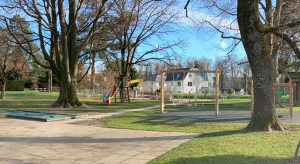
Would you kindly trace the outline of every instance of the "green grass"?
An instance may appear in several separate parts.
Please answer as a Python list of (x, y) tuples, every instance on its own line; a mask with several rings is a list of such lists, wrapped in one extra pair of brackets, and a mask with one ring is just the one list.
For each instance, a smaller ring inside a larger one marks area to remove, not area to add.
[[(6, 94), (6, 99), (0, 100), (0, 110), (11, 109), (34, 110), (62, 110), (66, 111), (87, 112), (107, 112), (123, 110), (129, 109), (133, 109), (147, 107), (159, 105), (160, 103), (159, 101), (139, 100), (135, 99), (130, 101), (131, 103), (126, 102), (121, 104), (118, 98), (116, 104), (113, 98), (112, 103), (109, 105), (104, 104), (102, 98), (98, 96), (93, 96), (94, 99), (81, 99), (79, 94), (79, 99), (84, 103), (88, 105), (92, 109), (69, 108), (70, 109), (60, 108), (50, 108), (44, 107), (51, 104), (50, 99), (51, 93), (47, 92), (26, 91), (26, 105), (25, 102), (25, 92), (11, 92), (7, 91)], [(58, 98), (58, 93), (53, 92), (52, 95), (52, 103)], [(170, 103), (169, 101), (165, 103)]]
[(6, 91), (5, 94), (5, 99), (0, 100), (0, 106), (2, 107), (14, 105), (30, 104), (34, 105), (35, 104), (42, 104), (51, 103), (51, 100), (54, 101), (58, 98), (59, 93), (55, 92), (52, 93), (48, 92), (27, 91)]
[(154, 114), (158, 111), (156, 110), (149, 110), (149, 111), (125, 113), (104, 118), (100, 120), (106, 122), (106, 127), (115, 128), (136, 129), (154, 131), (175, 132), (198, 133), (203, 133), (198, 137), (193, 139), (168, 152), (149, 162), (150, 164), (165, 163), (180, 164), (184, 163), (205, 164), (250, 164), (254, 163), (273, 164), (283, 164), (291, 161), (299, 139), (300, 131), (300, 124), (286, 124), (285, 126), (289, 127), (289, 131), (268, 133), (269, 132), (260, 132), (246, 133), (241, 130), (248, 124), (242, 123), (205, 123), (185, 122), (158, 120), (150, 120), (142, 119), (142, 117)]

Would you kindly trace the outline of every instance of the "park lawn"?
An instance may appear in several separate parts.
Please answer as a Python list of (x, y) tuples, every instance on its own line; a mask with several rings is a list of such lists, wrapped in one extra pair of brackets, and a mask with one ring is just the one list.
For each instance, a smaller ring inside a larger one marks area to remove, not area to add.
[(162, 163), (183, 164), (181, 163), (208, 164), (250, 164), (254, 163), (273, 164), (291, 163), (297, 145), (299, 140), (300, 130), (300, 124), (286, 124), (284, 125), (290, 129), (283, 132), (275, 132), (271, 133), (267, 132), (259, 132), (245, 133), (242, 129), (246, 127), (247, 123), (207, 123), (185, 122), (158, 120), (149, 120), (141, 118), (149, 115), (156, 114), (158, 110), (147, 110), (149, 111), (135, 112), (131, 112), (112, 116), (100, 119), (99, 121), (106, 122), (105, 127), (113, 128), (132, 129), (155, 131), (174, 132), (201, 133), (201, 135), (183, 144), (168, 152), (149, 162), (151, 164)]
[[(25, 97), (21, 96), (25, 93), (17, 92), (8, 92), (7, 94), (7, 98), (9, 95), (9, 99), (0, 100), (0, 110), (12, 109), (31, 110), (52, 110), (62, 111), (85, 112), (110, 112), (122, 110), (133, 109), (148, 107), (156, 106), (160, 104), (160, 101), (148, 100), (141, 100), (135, 99), (130, 102), (121, 103), (119, 99), (118, 98), (116, 104), (112, 98), (112, 102), (110, 105), (104, 104), (102, 99), (94, 100), (80, 100), (91, 108), (86, 109), (76, 108), (51, 108), (45, 107), (50, 105), (52, 103), (48, 100), (49, 101), (44, 101), (46, 96), (46, 99), (50, 98), (48, 97), (50, 93), (46, 92), (38, 92), (30, 91), (25, 94), (29, 97), (32, 96), (32, 98), (28, 98), (27, 100), (27, 104), (24, 104), (24, 100), (20, 103), (19, 103), (21, 98), (22, 99)], [(171, 102), (166, 102), (166, 104), (170, 103)], [(57, 99), (53, 99), (54, 102)]]

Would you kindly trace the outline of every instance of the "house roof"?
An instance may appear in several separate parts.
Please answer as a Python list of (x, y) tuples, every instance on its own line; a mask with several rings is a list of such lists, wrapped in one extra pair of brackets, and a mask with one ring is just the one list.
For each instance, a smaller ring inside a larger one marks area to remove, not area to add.
[(284, 82), (286, 83), (290, 81), (290, 79), (296, 80), (300, 80), (300, 72), (288, 72), (285, 77)]
[(143, 81), (161, 81), (161, 75), (154, 75), (154, 76), (144, 79)]
[(144, 79), (143, 81), (155, 81), (157, 76), (158, 75), (154, 75), (154, 76)]
[[(173, 77), (174, 77), (174, 81), (182, 81), (187, 76), (187, 72), (181, 72), (179, 73), (168, 73), (166, 78), (165, 81), (173, 81)], [(184, 68), (180, 69), (175, 69), (178, 70), (184, 70), (182, 71), (186, 70), (190, 70), (190, 68)]]
[(200, 77), (201, 75), (203, 79), (203, 81), (214, 81), (210, 74), (208, 73), (200, 73)]
[[(173, 74), (174, 76), (174, 81), (182, 81), (186, 77), (188, 73), (183, 71), (186, 70), (199, 70), (195, 68), (183, 68), (181, 69), (175, 69), (177, 70), (181, 70), (184, 72), (176, 73), (168, 73), (166, 78), (165, 81), (173, 81)], [(209, 73), (198, 73), (198, 76), (201, 76), (203, 79), (203, 81), (214, 81), (213, 79)]]

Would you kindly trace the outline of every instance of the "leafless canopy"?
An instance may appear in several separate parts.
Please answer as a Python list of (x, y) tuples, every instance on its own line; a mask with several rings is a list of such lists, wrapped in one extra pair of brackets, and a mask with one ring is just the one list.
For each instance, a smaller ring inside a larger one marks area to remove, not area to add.
[[(28, 54), (41, 66), (48, 69), (51, 69), (58, 78), (63, 75), (60, 73), (64, 67), (66, 72), (77, 64), (74, 64), (83, 57), (82, 51), (87, 45), (94, 33), (102, 29), (100, 28), (98, 23), (105, 12), (105, 5), (106, 0), (80, 0), (65, 2), (62, 0), (34, 0), (30, 1), (26, 0), (3, 0), (0, 5), (2, 10), (1, 14), (2, 25), (6, 27), (8, 31), (14, 38), (9, 41), (20, 45), (24, 51)], [(15, 12), (26, 18), (21, 21), (14, 22), (20, 26), (19, 33), (14, 33), (11, 23)], [(36, 56), (37, 52), (41, 52), (47, 62), (46, 64), (40, 62)], [(22, 28), (21, 24), (25, 23), (29, 23), (31, 31), (29, 32)], [(79, 20), (80, 15), (87, 12), (93, 12), (94, 14), (87, 15), (84, 20)], [(75, 43), (70, 47), (69, 41)], [(28, 37), (29, 34), (32, 37)]]
[[(134, 65), (149, 60), (160, 60), (175, 59), (175, 47), (179, 47), (182, 43), (182, 40), (176, 39), (176, 25), (175, 20), (179, 12), (175, 8), (176, 0), (157, 1), (153, 0), (114, 0), (112, 6), (112, 10), (107, 13), (106, 17), (108, 24), (111, 28), (112, 32), (116, 39), (114, 50), (116, 50), (115, 53), (109, 53), (106, 59), (112, 63), (117, 63), (117, 65), (121, 66), (117, 72), (126, 76), (126, 72)], [(174, 39), (167, 39), (165, 35), (174, 33)]]

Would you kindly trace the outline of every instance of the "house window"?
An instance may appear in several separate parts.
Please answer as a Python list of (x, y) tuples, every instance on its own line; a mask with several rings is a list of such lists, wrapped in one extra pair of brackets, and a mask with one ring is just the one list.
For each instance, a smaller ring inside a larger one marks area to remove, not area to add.
[(189, 75), (190, 79), (192, 76), (191, 72)]
[(177, 86), (181, 86), (181, 82), (177, 82)]
[(188, 86), (192, 86), (192, 82), (188, 82)]
[(208, 87), (212, 87), (212, 83), (208, 83)]

